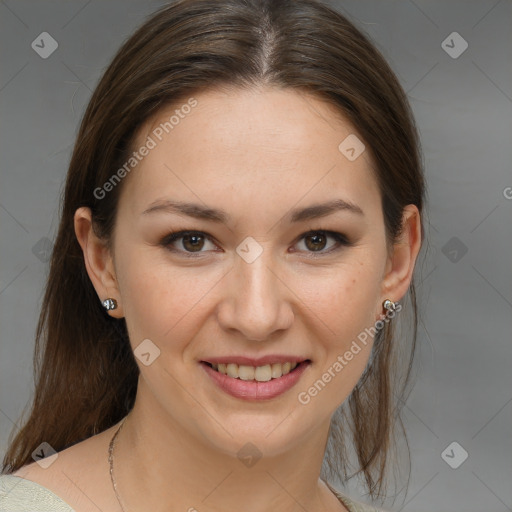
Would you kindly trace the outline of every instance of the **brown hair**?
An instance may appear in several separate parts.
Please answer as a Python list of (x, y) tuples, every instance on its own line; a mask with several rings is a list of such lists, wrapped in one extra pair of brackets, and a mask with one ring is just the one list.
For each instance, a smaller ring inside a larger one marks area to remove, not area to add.
[[(49, 275), (36, 334), (34, 360), (35, 392), (30, 415), (10, 444), (3, 462), (3, 472), (13, 472), (31, 461), (31, 453), (43, 440), (59, 451), (106, 429), (121, 420), (134, 405), (139, 372), (127, 335), (125, 320), (112, 318), (104, 311), (85, 269), (83, 253), (74, 233), (74, 213), (81, 205), (91, 208), (95, 232), (111, 245), (121, 183), (100, 200), (94, 194), (127, 159), (139, 127), (163, 107), (201, 90), (217, 86), (249, 87), (260, 84), (309, 92), (323, 99), (353, 124), (371, 152), (382, 198), (387, 239), (394, 242), (399, 236), (404, 205), (415, 204), (421, 213), (425, 194), (419, 140), (407, 97), (390, 67), (371, 41), (340, 13), (315, 0), (180, 0), (159, 10), (124, 43), (96, 87), (81, 124), (69, 166), (61, 209), (61, 219), (51, 259)], [(404, 365), (404, 353), (400, 353), (389, 323), (376, 334), (371, 358), (357, 386), (332, 419), (323, 472), (336, 478), (348, 476), (346, 435), (350, 434), (357, 461), (356, 474), (363, 475), (371, 497), (381, 496), (385, 478), (386, 461), (413, 359), (418, 319), (414, 285), (412, 281), (408, 294), (413, 330), (406, 346), (411, 354), (405, 358), (406, 371), (399, 388), (394, 388), (396, 364)]]

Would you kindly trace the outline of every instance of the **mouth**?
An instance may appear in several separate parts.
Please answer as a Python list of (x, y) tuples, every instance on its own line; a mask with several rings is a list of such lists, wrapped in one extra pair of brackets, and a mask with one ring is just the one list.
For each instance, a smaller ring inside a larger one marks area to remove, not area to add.
[(205, 360), (200, 363), (206, 365), (216, 372), (231, 378), (245, 381), (266, 382), (280, 378), (291, 373), (297, 372), (312, 362), (309, 358), (299, 362), (295, 361), (293, 362), (275, 363), (259, 366), (241, 365), (234, 363), (212, 363)]
[[(224, 357), (224, 363), (218, 359), (213, 361), (200, 361), (200, 367), (202, 367), (212, 383), (219, 389), (235, 398), (247, 401), (258, 401), (274, 399), (292, 389), (309, 369), (312, 363), (310, 359), (286, 361), (282, 358), (283, 363), (270, 363), (259, 366), (239, 365), (228, 361)], [(244, 358), (237, 357), (238, 362)]]

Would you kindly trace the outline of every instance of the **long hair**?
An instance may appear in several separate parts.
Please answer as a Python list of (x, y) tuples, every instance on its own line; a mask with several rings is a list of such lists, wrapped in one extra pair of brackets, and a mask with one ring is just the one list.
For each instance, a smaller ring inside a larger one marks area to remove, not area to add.
[[(409, 203), (417, 206), (421, 214), (425, 195), (419, 138), (407, 97), (392, 70), (373, 43), (343, 15), (317, 0), (179, 0), (157, 11), (121, 46), (93, 93), (81, 123), (70, 162), (60, 209), (60, 220), (35, 339), (34, 366), (35, 391), (29, 415), (11, 441), (3, 461), (3, 473), (10, 473), (31, 462), (31, 452), (44, 440), (58, 452), (118, 423), (133, 408), (139, 371), (129, 343), (125, 320), (112, 318), (104, 311), (86, 271), (83, 254), (74, 232), (74, 213), (81, 205), (91, 208), (95, 233), (111, 246), (121, 182), (102, 198), (93, 192), (103, 186), (133, 151), (134, 137), (141, 125), (162, 108), (214, 86), (252, 87), (260, 84), (310, 93), (326, 101), (356, 128), (372, 157), (381, 195), (387, 241), (394, 242), (400, 234), (403, 207)], [(418, 318), (413, 281), (408, 292), (409, 304), (403, 309), (412, 315), (413, 333), (405, 340), (409, 356), (404, 358), (390, 324), (377, 333), (369, 363), (357, 385), (332, 420), (322, 473), (336, 478), (349, 478), (347, 446), (356, 454), (355, 473), (363, 476), (370, 495), (376, 498), (382, 494), (388, 457), (414, 355)]]

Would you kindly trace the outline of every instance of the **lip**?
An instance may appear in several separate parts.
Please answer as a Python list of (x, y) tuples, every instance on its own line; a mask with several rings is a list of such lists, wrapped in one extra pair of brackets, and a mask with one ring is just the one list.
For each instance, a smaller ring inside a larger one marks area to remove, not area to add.
[[(218, 387), (229, 395), (246, 400), (255, 401), (267, 400), (272, 399), (284, 393), (293, 387), (300, 379), (304, 372), (308, 369), (311, 364), (310, 360), (303, 360), (291, 372), (276, 379), (272, 379), (266, 382), (246, 381), (237, 378), (233, 378), (216, 371), (203, 361), (199, 362), (201, 367)], [(222, 362), (227, 359), (218, 360)], [(261, 366), (261, 362), (257, 365)], [(236, 360), (241, 360), (241, 357)]]
[(278, 354), (274, 355), (269, 355), (258, 358), (253, 358), (242, 356), (237, 356), (215, 357), (205, 359), (201, 362), (206, 362), (214, 364), (228, 364), (232, 363), (240, 365), (254, 366), (255, 367), (267, 365), (267, 364), (293, 362), (300, 363), (310, 358), (305, 357), (288, 355)]

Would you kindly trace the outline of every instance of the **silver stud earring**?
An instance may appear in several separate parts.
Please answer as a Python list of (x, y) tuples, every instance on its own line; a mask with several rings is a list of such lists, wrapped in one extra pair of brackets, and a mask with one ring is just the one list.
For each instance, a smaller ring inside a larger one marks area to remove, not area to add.
[(117, 308), (117, 302), (115, 299), (111, 298), (108, 298), (102, 302), (103, 307), (108, 311), (108, 310), (112, 310)]
[(387, 299), (383, 301), (383, 308), (387, 310), (388, 311), (394, 311), (397, 307), (399, 304), (398, 302), (394, 302), (388, 299)]

